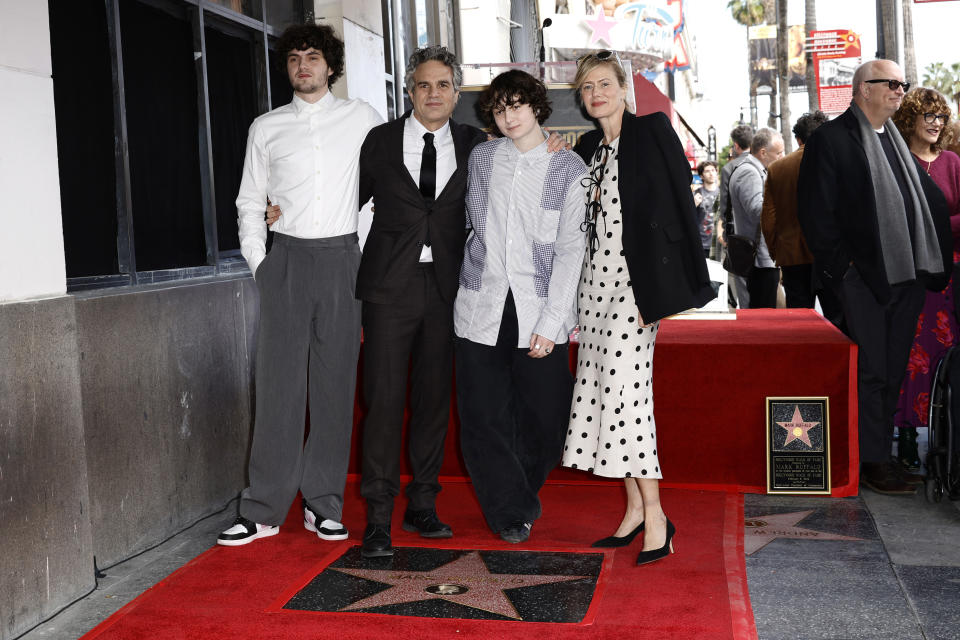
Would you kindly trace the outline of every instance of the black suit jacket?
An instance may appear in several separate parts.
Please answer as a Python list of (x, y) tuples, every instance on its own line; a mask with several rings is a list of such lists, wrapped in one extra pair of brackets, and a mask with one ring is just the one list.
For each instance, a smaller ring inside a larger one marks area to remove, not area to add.
[(403, 151), (403, 133), (408, 111), (403, 117), (376, 127), (369, 132), (362, 146), (359, 161), (360, 177), (359, 181), (360, 203), (364, 205), (372, 196), (375, 209), (371, 228), (366, 240), (357, 279), (356, 298), (376, 303), (391, 303), (399, 298), (417, 266), (428, 228), (437, 280), (442, 297), (452, 304), (456, 294), (465, 241), (465, 198), (468, 157), (474, 146), (487, 138), (478, 128), (449, 121), (456, 154), (457, 168), (431, 207), (427, 207), (417, 185), (404, 164)]
[[(806, 143), (800, 167), (798, 186), (798, 217), (805, 238), (814, 258), (815, 267), (824, 284), (840, 283), (851, 262), (881, 304), (888, 302), (892, 294), (883, 261), (873, 184), (857, 118), (849, 108), (837, 118), (819, 127)], [(925, 285), (932, 290), (941, 290), (947, 283), (952, 267), (952, 245), (947, 204), (941, 190), (917, 163), (918, 174), (936, 227), (944, 268), (943, 274), (921, 275)]]
[[(645, 322), (652, 322), (688, 309), (701, 307), (717, 296), (710, 283), (696, 222), (698, 216), (690, 187), (691, 171), (678, 138), (666, 116), (661, 111), (639, 118), (625, 111), (618, 150), (618, 186), (622, 207), (624, 252), (637, 305)], [(575, 149), (588, 166), (602, 139), (602, 131), (594, 130), (583, 135)]]

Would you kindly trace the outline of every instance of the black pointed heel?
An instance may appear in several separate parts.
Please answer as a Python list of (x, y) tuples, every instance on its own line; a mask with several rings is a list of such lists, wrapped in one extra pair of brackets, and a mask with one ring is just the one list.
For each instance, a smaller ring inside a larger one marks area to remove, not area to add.
[(598, 548), (610, 548), (621, 547), (629, 545), (638, 534), (644, 530), (644, 522), (642, 522), (631, 532), (624, 537), (611, 536), (598, 540), (591, 544), (591, 547)]
[(674, 526), (667, 518), (667, 532), (665, 544), (661, 548), (640, 552), (637, 558), (637, 565), (642, 565), (654, 562), (663, 558), (673, 552), (672, 539), (677, 531)]

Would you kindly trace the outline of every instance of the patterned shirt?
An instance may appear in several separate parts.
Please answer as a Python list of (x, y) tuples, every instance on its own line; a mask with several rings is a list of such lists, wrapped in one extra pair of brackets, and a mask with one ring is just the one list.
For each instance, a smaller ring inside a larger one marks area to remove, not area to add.
[(479, 144), (471, 154), (468, 167), (467, 222), (472, 231), (468, 237), (454, 314), (456, 336), (493, 347), (497, 341), (504, 304), (508, 291), (512, 292), (517, 310), (519, 329), (518, 348), (529, 347), (530, 336), (535, 333), (557, 343), (564, 343), (577, 320), (576, 291), (586, 243), (580, 227), (584, 214), (585, 192), (581, 182), (587, 170), (581, 159), (571, 151), (547, 152), (546, 142), (522, 154), (507, 137)]

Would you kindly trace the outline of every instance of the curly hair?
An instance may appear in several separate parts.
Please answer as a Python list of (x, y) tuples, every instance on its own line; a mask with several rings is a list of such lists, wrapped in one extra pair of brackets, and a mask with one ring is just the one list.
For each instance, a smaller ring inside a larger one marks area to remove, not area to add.
[(801, 144), (805, 144), (814, 131), (821, 125), (828, 121), (828, 116), (818, 109), (814, 111), (806, 113), (799, 117), (792, 130), (793, 134)]
[[(908, 92), (904, 97), (900, 106), (893, 116), (893, 120), (905, 141), (909, 142), (914, 135), (916, 119), (926, 113), (948, 114), (948, 120), (947, 125), (951, 124), (949, 117), (952, 113), (947, 101), (941, 93), (934, 89), (923, 87), (917, 87)], [(949, 126), (942, 126), (936, 142), (930, 145), (930, 150), (937, 153), (949, 146), (952, 141), (952, 130)]]
[(409, 92), (414, 89), (414, 76), (417, 68), (422, 64), (429, 61), (437, 61), (449, 67), (453, 75), (453, 88), (455, 92), (460, 90), (462, 83), (462, 70), (454, 55), (443, 46), (435, 45), (417, 49), (410, 55), (405, 71), (405, 86)]
[(519, 104), (526, 104), (530, 106), (541, 125), (552, 112), (545, 85), (537, 79), (524, 71), (513, 69), (500, 74), (493, 79), (487, 89), (483, 91), (478, 100), (477, 110), (487, 125), (493, 130), (497, 130), (493, 112), (499, 107), (507, 107)]
[(303, 51), (312, 48), (322, 53), (326, 65), (332, 71), (327, 84), (331, 86), (343, 75), (345, 51), (343, 42), (335, 33), (331, 26), (325, 25), (304, 24), (291, 26), (284, 30), (276, 44), (276, 50), (285, 58), (291, 51)]

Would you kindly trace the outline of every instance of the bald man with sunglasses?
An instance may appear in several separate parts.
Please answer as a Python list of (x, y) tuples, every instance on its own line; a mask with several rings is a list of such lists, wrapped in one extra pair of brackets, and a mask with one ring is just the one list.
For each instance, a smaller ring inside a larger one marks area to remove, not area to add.
[(800, 168), (798, 217), (820, 279), (840, 300), (850, 338), (858, 344), (859, 452), (862, 484), (882, 494), (905, 494), (914, 493), (918, 478), (907, 475), (892, 461), (893, 419), (917, 321), (925, 298), (924, 288), (940, 291), (947, 283), (953, 259), (947, 204), (938, 187), (918, 165), (890, 118), (897, 110), (909, 85), (897, 63), (886, 60), (875, 60), (860, 65), (853, 76), (853, 101), (845, 113), (819, 127), (807, 142)]

